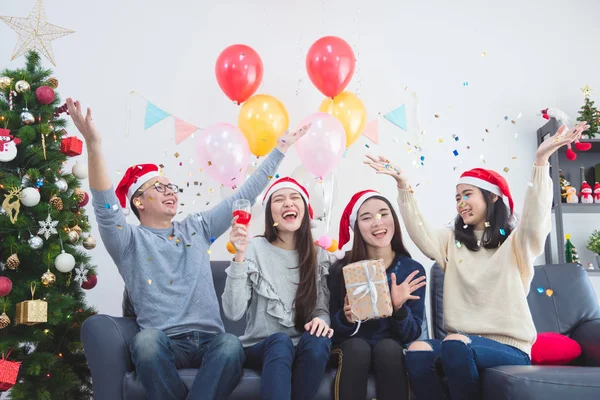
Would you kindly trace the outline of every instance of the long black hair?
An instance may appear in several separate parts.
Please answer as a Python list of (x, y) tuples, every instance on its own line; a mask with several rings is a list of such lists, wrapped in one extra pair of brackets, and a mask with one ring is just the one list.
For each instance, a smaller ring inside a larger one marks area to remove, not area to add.
[(487, 222), (480, 244), (474, 233), (474, 227), (471, 225), (466, 225), (461, 215), (457, 215), (454, 227), (455, 239), (460, 242), (472, 251), (477, 251), (482, 247), (489, 249), (494, 249), (500, 247), (512, 232), (514, 228), (514, 221), (508, 208), (500, 197), (484, 189), (477, 188), (474, 190), (480, 190), (486, 204), (486, 208), (485, 221)]

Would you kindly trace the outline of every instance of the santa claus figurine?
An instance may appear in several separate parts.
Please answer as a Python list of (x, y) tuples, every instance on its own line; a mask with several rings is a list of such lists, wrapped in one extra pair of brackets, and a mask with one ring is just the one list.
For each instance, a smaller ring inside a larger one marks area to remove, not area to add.
[(594, 202), (594, 200), (592, 194), (592, 190), (589, 184), (585, 181), (583, 181), (580, 195), (581, 201), (581, 203), (585, 203), (589, 204)]
[(10, 134), (10, 130), (6, 129), (0, 129), (0, 162), (7, 162), (11, 161), (16, 158), (17, 152), (16, 145), (21, 144), (21, 139), (17, 138)]
[(600, 183), (596, 182), (595, 181), (594, 192), (594, 202), (596, 203), (600, 203)]

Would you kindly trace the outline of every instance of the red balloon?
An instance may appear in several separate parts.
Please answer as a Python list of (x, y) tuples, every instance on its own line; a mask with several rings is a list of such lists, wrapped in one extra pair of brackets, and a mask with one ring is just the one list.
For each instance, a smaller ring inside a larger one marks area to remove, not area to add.
[(313, 84), (327, 97), (332, 98), (336, 96), (344, 90), (349, 83), (353, 75), (355, 68), (355, 55), (350, 45), (341, 38), (333, 36), (327, 36), (319, 39), (309, 49), (306, 60), (306, 66), (308, 74)]
[(81, 285), (82, 288), (88, 290), (89, 290), (95, 287), (97, 283), (97, 275), (87, 275), (87, 282), (83, 282)]
[(228, 47), (222, 51), (217, 60), (215, 67), (215, 72), (218, 83), (224, 93), (233, 101), (239, 104), (242, 103), (255, 93), (261, 83), (263, 75), (263, 66), (261, 58), (255, 50), (248, 46), (240, 44), (236, 44)]

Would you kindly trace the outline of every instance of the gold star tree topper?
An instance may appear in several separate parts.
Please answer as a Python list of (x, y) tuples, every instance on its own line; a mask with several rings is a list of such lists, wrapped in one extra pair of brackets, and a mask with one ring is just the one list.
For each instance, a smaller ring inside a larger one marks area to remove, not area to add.
[(592, 90), (589, 86), (589, 85), (586, 84), (581, 90), (583, 93), (585, 98), (589, 98), (591, 96)]
[(37, 50), (43, 55), (56, 67), (51, 42), (56, 39), (75, 32), (52, 24), (47, 23), (45, 12), (43, 4), (43, 0), (36, 0), (35, 6), (27, 18), (23, 18), (3, 16), (0, 17), (6, 24), (18, 34), (18, 38), (16, 46), (11, 59), (12, 60), (24, 54), (30, 50)]

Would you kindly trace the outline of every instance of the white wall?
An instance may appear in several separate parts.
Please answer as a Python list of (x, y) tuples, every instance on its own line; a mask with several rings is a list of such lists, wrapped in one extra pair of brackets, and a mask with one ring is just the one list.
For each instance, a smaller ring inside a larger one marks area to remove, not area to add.
[[(143, 0), (88, 2), (83, 3), (70, 0), (45, 0), (48, 22), (76, 30), (76, 34), (54, 41), (60, 95), (74, 97), (93, 108), (95, 120), (104, 135), (104, 146), (111, 176), (116, 183), (128, 165), (144, 162), (164, 163), (171, 179), (181, 185), (198, 180), (204, 183), (198, 191), (193, 185), (182, 195), (184, 213), (210, 208), (220, 197), (220, 189), (189, 160), (194, 158), (193, 138), (175, 147), (171, 123), (166, 121), (143, 132), (143, 102), (132, 100), (128, 114), (128, 93), (133, 89), (173, 114), (199, 126), (236, 121), (237, 110), (220, 91), (214, 76), (214, 62), (222, 48), (241, 41), (255, 48), (264, 60), (265, 74), (261, 91), (279, 97), (289, 110), (292, 128), (305, 116), (317, 110), (322, 97), (306, 77), (303, 60), (309, 45), (324, 34), (336, 34), (357, 47), (360, 70), (348, 88), (359, 92), (372, 118), (403, 103), (408, 104), (409, 133), (381, 120), (380, 145), (374, 145), (361, 138), (350, 149), (338, 168), (339, 189), (334, 205), (333, 223), (329, 234), (337, 238), (337, 222), (347, 200), (357, 190), (372, 187), (394, 199), (395, 190), (390, 178), (375, 176), (360, 163), (366, 153), (385, 154), (409, 171), (422, 206), (432, 222), (441, 226), (453, 217), (454, 184), (461, 171), (478, 166), (496, 169), (511, 168), (506, 175), (520, 211), (536, 145), (535, 130), (545, 122), (537, 115), (543, 107), (559, 107), (574, 117), (584, 99), (579, 89), (587, 84), (600, 91), (599, 56), (595, 44), (600, 34), (596, 19), (600, 6), (595, 0), (581, 0), (565, 6), (563, 1), (393, 1), (330, 0), (297, 2), (266, 0), (252, 2), (236, 1)], [(119, 315), (123, 282), (101, 243), (92, 253), (99, 272), (99, 284), (87, 297), (103, 313)], [(17, 37), (8, 27), (0, 23), (0, 59), (9, 69), (22, 66), (24, 58), (8, 63)], [(26, 16), (34, 4), (33, 0), (1, 3), (0, 15)], [(588, 262), (582, 241), (591, 229), (591, 219), (566, 228), (575, 237), (583, 262)], [(281, 167), (280, 174), (289, 174), (300, 163), (292, 150)], [(224, 236), (213, 245), (212, 259), (227, 259)], [(412, 244), (408, 245), (415, 258), (428, 267), (430, 263)], [(423, 153), (409, 152), (407, 142), (421, 146)], [(412, 162), (425, 155), (425, 166), (415, 169)], [(459, 158), (452, 155), (454, 147), (460, 152)], [(258, 233), (263, 228), (257, 223), (253, 230)], [(600, 226), (600, 216), (592, 223)], [(451, 134), (459, 135), (457, 144)]]

